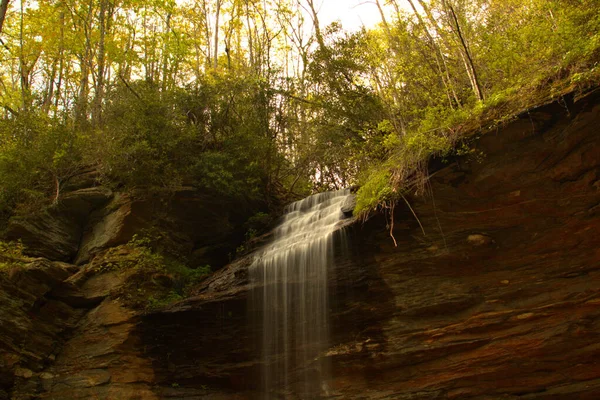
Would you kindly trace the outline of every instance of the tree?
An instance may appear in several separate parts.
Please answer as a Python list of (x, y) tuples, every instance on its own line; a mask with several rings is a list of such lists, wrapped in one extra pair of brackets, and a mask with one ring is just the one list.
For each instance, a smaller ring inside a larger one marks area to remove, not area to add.
[(9, 0), (1, 0), (0, 5), (0, 33), (2, 33), (2, 29), (4, 22), (9, 3)]

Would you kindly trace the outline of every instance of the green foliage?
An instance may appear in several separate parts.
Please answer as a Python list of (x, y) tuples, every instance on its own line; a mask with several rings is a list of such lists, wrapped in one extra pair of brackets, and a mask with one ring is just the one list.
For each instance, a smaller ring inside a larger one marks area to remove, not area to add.
[[(466, 134), (477, 132), (481, 127), (502, 125), (522, 111), (575, 88), (583, 89), (597, 84), (600, 73), (598, 66), (600, 59), (599, 43), (600, 19), (595, 1), (569, 2), (502, 0), (485, 0), (481, 2), (460, 1), (452, 3), (482, 85), (484, 101), (476, 101), (471, 90), (470, 71), (465, 70), (465, 53), (460, 48), (456, 29), (446, 2), (433, 1), (421, 3), (429, 8), (430, 14), (424, 9), (418, 19), (413, 13), (398, 14), (394, 22), (384, 29), (369, 32), (369, 46), (364, 47), (364, 54), (370, 54), (371, 76), (387, 85), (380, 93), (391, 113), (383, 121), (386, 130), (393, 129), (383, 140), (384, 157), (371, 164), (369, 172), (361, 174), (357, 211), (362, 213), (388, 203), (394, 194), (416, 188), (421, 191), (426, 178), (426, 162), (433, 155), (445, 156), (450, 153), (455, 143)], [(468, 149), (457, 149), (453, 154), (482, 157)]]
[(368, 36), (363, 32), (344, 35), (339, 26), (332, 25), (327, 33), (328, 46), (314, 51), (307, 69), (309, 82), (311, 86), (310, 101), (306, 106), (312, 116), (306, 132), (310, 138), (307, 143), (302, 142), (300, 152), (309, 158), (310, 175), (315, 178), (315, 187), (319, 189), (348, 186), (358, 171), (380, 156), (381, 144), (387, 128), (381, 119), (385, 114), (384, 104), (375, 91), (363, 77), (368, 73), (370, 66), (364, 50), (368, 43)]
[(11, 269), (16, 268), (22, 267), (31, 260), (23, 254), (24, 250), (24, 247), (20, 241), (14, 241), (10, 242), (0, 241), (0, 273), (5, 273)]
[(152, 310), (153, 309), (158, 309), (169, 305), (184, 299), (182, 295), (172, 289), (170, 292), (160, 294), (156, 297), (152, 295), (148, 297), (148, 303), (147, 307)]
[(82, 156), (81, 151), (81, 139), (60, 122), (32, 112), (23, 114), (13, 118), (5, 118), (0, 120), (0, 214), (8, 215), (15, 206), (19, 205), (25, 210), (38, 209), (43, 205), (47, 205), (53, 202), (63, 185), (68, 181), (81, 165)]
[(122, 88), (110, 94), (105, 119), (104, 133), (97, 135), (97, 157), (108, 181), (130, 188), (159, 189), (175, 188), (185, 184), (192, 184), (216, 196), (221, 196), (238, 201), (251, 201), (264, 198), (267, 189), (265, 185), (273, 174), (274, 169), (281, 160), (269, 138), (271, 134), (269, 124), (264, 121), (269, 112), (270, 100), (264, 96), (266, 88), (259, 82), (251, 79), (214, 75), (205, 79), (195, 90), (166, 92), (151, 84), (140, 83), (128, 88)]
[(374, 209), (381, 203), (391, 200), (395, 200), (393, 189), (390, 184), (391, 172), (384, 167), (382, 168), (372, 170), (358, 191), (357, 196), (357, 203), (354, 211), (355, 215), (362, 215), (367, 212)]
[[(264, 209), (277, 210), (281, 204), (314, 191), (360, 183), (365, 189), (359, 193), (359, 203), (365, 212), (424, 182), (428, 157), (447, 154), (460, 137), (481, 127), (504, 124), (514, 114), (573, 89), (582, 90), (598, 84), (600, 77), (600, 19), (597, 0), (567, 1), (537, 0), (419, 0), (417, 12), (399, 7), (377, 28), (347, 34), (337, 23), (321, 30), (319, 37), (303, 38), (307, 20), (297, 2), (284, 0), (271, 10), (256, 1), (249, 7), (235, 1), (221, 9), (220, 27), (205, 26), (216, 13), (215, 2), (194, 8), (183, 2), (110, 2), (73, 2), (39, 2), (36, 7), (12, 8), (5, 25), (5, 45), (0, 48), (5, 63), (0, 67), (3, 85), (0, 101), (6, 111), (0, 120), (0, 215), (5, 219), (16, 210), (31, 212), (60, 201), (61, 191), (76, 171), (91, 166), (100, 171), (107, 186), (137, 193), (166, 192), (190, 185), (213, 197), (237, 204), (247, 216)], [(225, 39), (226, 51), (210, 44)], [(381, 2), (384, 9), (399, 2)], [(254, 234), (261, 230), (248, 226), (247, 231)]]
[(122, 298), (132, 306), (139, 308), (155, 308), (167, 305), (185, 298), (192, 287), (207, 277), (211, 272), (210, 266), (188, 267), (181, 261), (153, 249), (156, 243), (156, 236), (136, 235), (126, 244), (108, 249), (100, 257), (96, 257), (93, 261), (94, 269), (100, 273), (116, 272), (127, 275), (126, 283), (123, 288), (119, 291), (118, 296)]
[(185, 121), (185, 116), (176, 107), (177, 93), (162, 93), (152, 84), (140, 83), (131, 89), (123, 88), (110, 93), (104, 118), (106, 122), (103, 133), (95, 136), (92, 140), (97, 140), (97, 157), (100, 162), (102, 172), (107, 176), (109, 181), (124, 185), (129, 188), (167, 188), (180, 186), (186, 177), (189, 166), (193, 161), (195, 152), (199, 151), (193, 130)]

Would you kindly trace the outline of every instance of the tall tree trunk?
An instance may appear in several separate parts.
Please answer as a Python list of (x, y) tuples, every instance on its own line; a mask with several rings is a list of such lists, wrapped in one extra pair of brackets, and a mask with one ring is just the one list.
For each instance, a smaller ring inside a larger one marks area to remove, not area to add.
[(91, 0), (89, 4), (87, 18), (84, 22), (84, 28), (85, 40), (84, 51), (82, 55), (80, 55), (80, 66), (81, 72), (80, 83), (75, 112), (75, 123), (76, 127), (80, 127), (84, 125), (87, 119), (88, 102), (89, 92), (89, 69), (91, 61), (91, 22), (93, 14), (93, 6), (94, 0)]
[(162, 57), (162, 74), (161, 91), (165, 92), (168, 86), (168, 72), (169, 50), (169, 40), (171, 27), (171, 23), (170, 25), (172, 14), (168, 13), (166, 18), (165, 25), (164, 39)]
[(203, 22), (204, 24), (206, 44), (206, 62), (205, 67), (207, 69), (212, 67), (212, 50), (211, 41), (212, 35), (210, 31), (209, 18), (209, 12), (206, 0), (202, 0), (202, 8), (204, 20)]
[[(419, 23), (422, 27), (425, 33), (434, 49), (434, 53), (436, 58), (436, 62), (442, 83), (445, 88), (447, 95), (449, 98), (449, 104), (452, 109), (454, 107), (450, 98), (450, 92), (455, 100), (457, 106), (460, 106), (460, 102), (452, 85), (443, 52), (441, 51), (440, 47), (429, 31), (427, 26), (417, 10), (413, 1), (412, 0), (408, 0), (411, 7)], [(440, 68), (443, 64), (445, 71)]]
[(60, 23), (60, 31), (59, 60), (59, 64), (58, 81), (56, 85), (56, 92), (54, 105), (56, 110), (58, 108), (58, 104), (60, 99), (63, 79), (64, 69), (64, 58), (63, 54), (64, 50), (64, 33), (65, 15), (62, 10), (59, 17)]
[(1, 34), (5, 18), (9, 3), (9, 0), (1, 0), (0, 5), (0, 32)]
[(448, 8), (454, 22), (456, 31), (465, 54), (466, 60), (468, 64), (468, 69), (470, 70), (472, 77), (472, 82), (473, 90), (478, 100), (482, 101), (484, 97), (474, 64), (469, 50), (465, 40), (462, 33), (459, 22), (453, 7), (449, 2), (444, 1)]
[(31, 78), (34, 67), (41, 54), (41, 50), (39, 50), (34, 55), (33, 53), (25, 54), (25, 47), (24, 17), (25, 5), (26, 1), (22, 0), (20, 6), (20, 22), (19, 45), (20, 49), (19, 56), (19, 75), (22, 99), (21, 108), (25, 111), (29, 110), (32, 105)]
[[(431, 25), (435, 31), (437, 35), (448, 51), (452, 49), (450, 45), (444, 32), (440, 27), (434, 17), (429, 6), (422, 0), (417, 0), (424, 11)], [(440, 54), (443, 66), (444, 73), (449, 86), (452, 92), (452, 95), (457, 105), (460, 107), (461, 104), (452, 84), (452, 81), (446, 59), (443, 55), (443, 53), (440, 48)]]
[(221, 0), (216, 0), (216, 10), (214, 38), (214, 64), (213, 66), (216, 71), (218, 67), (218, 62), (219, 30), (219, 21), (221, 5)]
[[(385, 13), (380, 3), (380, 0), (376, 0), (376, 4), (378, 8), (384, 29), (390, 43), (390, 47), (395, 56), (399, 56), (400, 50), (398, 47), (396, 39), (392, 33), (386, 18)], [(388, 72), (393, 103), (397, 107), (401, 110), (403, 109), (403, 104), (402, 97), (398, 92), (398, 83), (395, 74), (390, 69), (390, 65), (385, 65)], [(405, 133), (405, 125), (401, 113), (398, 123), (394, 117), (392, 112), (388, 112), (390, 121), (392, 122), (397, 132)], [(379, 90), (383, 87), (380, 82), (376, 72), (373, 71)]]
[(380, 0), (376, 0), (375, 2), (381, 17), (382, 23), (387, 36), (391, 41), (392, 35), (392, 34), (383, 9), (380, 3)]
[(47, 83), (44, 98), (42, 104), (42, 111), (46, 114), (48, 114), (54, 93), (54, 81), (56, 77), (57, 70), (58, 58), (55, 58), (52, 63), (51, 70)]
[(28, 70), (27, 63), (25, 59), (24, 48), (24, 12), (25, 0), (20, 1), (20, 9), (19, 42), (20, 46), (19, 57), (19, 73), (20, 77), (21, 97), (21, 108), (26, 111), (28, 110), (29, 98), (29, 75)]
[(105, 41), (107, 22), (106, 24), (107, 4), (108, 0), (100, 0), (100, 6), (98, 23), (99, 25), (99, 34), (98, 55), (97, 76), (95, 92), (92, 109), (92, 119), (94, 126), (100, 126), (102, 119), (102, 103), (104, 95), (105, 64)]
[(249, 0), (245, 0), (246, 15), (246, 19), (248, 34), (248, 41), (249, 59), (249, 63), (252, 69), (254, 70), (255, 68), (254, 49), (254, 44), (252, 32), (252, 27), (250, 18), (249, 3), (248, 5)]
[(313, 24), (315, 31), (315, 35), (318, 43), (321, 50), (326, 50), (326, 46), (324, 42), (324, 37), (323, 39), (322, 33), (320, 29), (320, 23), (318, 17), (317, 12), (314, 6), (314, 1), (312, 0), (307, 0), (311, 13), (311, 16), (313, 20)]
[(227, 29), (225, 37), (225, 48), (227, 59), (227, 67), (230, 72), (232, 68), (231, 50), (232, 38), (234, 34), (236, 18), (240, 18), (238, 14), (236, 14), (238, 10), (237, 9), (235, 1), (232, 6), (231, 17)]

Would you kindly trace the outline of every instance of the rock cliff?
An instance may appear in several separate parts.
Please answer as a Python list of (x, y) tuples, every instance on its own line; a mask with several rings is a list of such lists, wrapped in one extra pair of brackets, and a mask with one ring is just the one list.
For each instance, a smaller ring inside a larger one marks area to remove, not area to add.
[[(433, 162), (426, 195), (407, 197), (414, 212), (401, 204), (396, 207), (392, 232), (398, 246), (390, 238), (389, 215), (380, 214), (363, 223), (358, 222), (344, 228), (351, 244), (345, 253), (340, 250), (335, 270), (330, 271), (330, 295), (332, 344), (326, 355), (332, 362), (331, 399), (600, 399), (600, 136), (600, 94), (597, 90), (568, 102), (560, 100), (524, 113), (513, 121), (472, 141), (477, 154), (441, 163)], [(249, 323), (248, 256), (226, 266), (194, 289), (195, 296), (162, 309), (143, 313), (130, 309), (115, 293), (125, 278), (112, 272), (98, 273), (87, 262), (96, 250), (117, 243), (98, 239), (111, 230), (97, 225), (112, 213), (129, 214), (117, 197), (106, 195), (107, 205), (86, 209), (89, 222), (77, 224), (82, 242), (61, 246), (56, 254), (45, 252), (45, 257), (80, 262), (81, 267), (41, 259), (0, 281), (1, 306), (0, 349), (0, 399), (249, 399), (258, 397), (260, 360), (252, 344), (258, 328)], [(207, 242), (206, 233), (183, 224), (186, 237), (196, 248)], [(139, 211), (141, 221), (151, 214)], [(194, 201), (182, 194), (185, 204)]]

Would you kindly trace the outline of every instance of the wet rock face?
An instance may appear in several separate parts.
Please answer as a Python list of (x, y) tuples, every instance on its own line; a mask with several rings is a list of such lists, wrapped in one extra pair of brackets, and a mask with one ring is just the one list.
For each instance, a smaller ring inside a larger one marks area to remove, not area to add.
[[(349, 228), (352, 244), (346, 257), (340, 256), (330, 277), (332, 342), (327, 355), (331, 359), (333, 379), (328, 383), (332, 397), (348, 399), (517, 399), (594, 399), (600, 397), (600, 347), (600, 212), (600, 143), (596, 131), (600, 116), (598, 95), (580, 99), (568, 113), (557, 103), (530, 112), (498, 131), (483, 136), (477, 143), (478, 159), (461, 159), (437, 171), (431, 180), (433, 196), (408, 198), (425, 229), (425, 236), (409, 209), (396, 208), (394, 232), (399, 247), (394, 247), (383, 215)], [(255, 398), (260, 360), (252, 346), (253, 331), (239, 314), (246, 308), (247, 282), (244, 265), (233, 264), (199, 288), (199, 295), (164, 313), (153, 314), (140, 325), (142, 339), (152, 357), (158, 386), (166, 387), (169, 381), (184, 382), (187, 387), (206, 388), (227, 398)]]
[[(384, 215), (345, 227), (351, 243), (345, 251), (339, 242), (336, 267), (329, 271), (331, 343), (325, 355), (331, 363), (332, 379), (327, 382), (330, 399), (600, 399), (600, 140), (596, 131), (600, 120), (600, 95), (592, 94), (575, 102), (567, 112), (558, 102), (532, 111), (497, 131), (484, 135), (476, 144), (477, 159), (460, 159), (437, 170), (431, 177), (432, 196), (407, 198), (425, 230), (425, 236), (409, 208), (396, 207), (393, 233), (399, 247), (391, 240)], [(113, 272), (97, 274), (89, 266), (79, 267), (41, 260), (11, 277), (0, 276), (0, 399), (258, 399), (261, 363), (254, 344), (261, 327), (251, 322), (249, 269), (250, 257), (230, 264), (201, 283), (189, 299), (150, 313), (133, 312), (111, 294), (124, 282)], [(191, 226), (202, 217), (199, 211), (182, 230), (184, 241), (200, 241), (211, 232), (204, 225), (195, 234)], [(152, 213), (137, 211), (123, 219), (117, 238)], [(85, 229), (91, 238), (101, 213), (119, 213), (120, 207), (98, 209), (98, 220), (91, 219)], [(194, 192), (180, 200), (192, 208), (201, 200)]]
[[(363, 255), (362, 269), (376, 271), (377, 280), (371, 280), (366, 290), (386, 301), (371, 302), (370, 312), (377, 323), (350, 332), (356, 339), (344, 342), (349, 325), (338, 326), (339, 349), (333, 356), (337, 377), (331, 385), (345, 397), (360, 392), (367, 398), (388, 394), (389, 398), (483, 398), (590, 399), (600, 397), (600, 349), (596, 346), (600, 336), (600, 215), (597, 211), (600, 200), (600, 142), (596, 133), (600, 110), (595, 99), (578, 102), (569, 119), (557, 104), (541, 108), (508, 125), (497, 133), (484, 136), (477, 142), (477, 150), (483, 152), (484, 160), (461, 160), (437, 172), (431, 179), (433, 196), (409, 199), (425, 230), (424, 237), (410, 210), (396, 211), (395, 237), (399, 244), (397, 249), (385, 231), (378, 231), (381, 220), (369, 221), (357, 234), (362, 238), (354, 243)], [(360, 363), (361, 356), (371, 363)]]
[[(31, 378), (53, 362), (64, 341), (64, 335), (75, 326), (83, 312), (53, 298), (52, 294), (74, 271), (73, 267), (66, 264), (39, 259), (18, 270), (0, 273), (0, 390), (0, 399), (4, 390), (7, 396), (15, 384), (28, 383)], [(18, 398), (13, 392), (12, 398)]]

